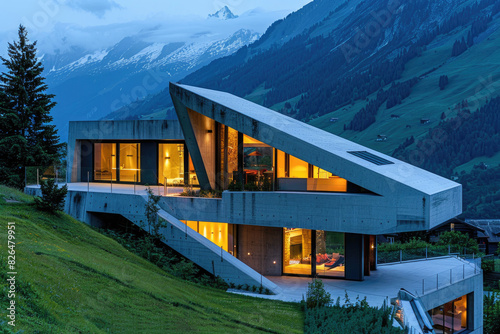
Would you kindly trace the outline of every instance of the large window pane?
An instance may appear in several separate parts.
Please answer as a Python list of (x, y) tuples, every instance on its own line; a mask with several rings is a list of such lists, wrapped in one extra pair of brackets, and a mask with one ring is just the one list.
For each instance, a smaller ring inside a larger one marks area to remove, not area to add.
[(177, 186), (178, 185), (184, 185), (184, 144), (174, 143), (176, 144), (160, 144), (159, 147), (159, 183)]
[(243, 159), (244, 163), (245, 183), (254, 183), (266, 180), (270, 183), (272, 181), (274, 149), (268, 145), (246, 135), (244, 135), (244, 155)]
[(344, 238), (345, 234), (339, 232), (317, 231), (316, 234), (316, 271), (318, 275), (332, 277), (345, 277), (345, 247)]
[[(204, 222), (200, 221), (181, 221), (185, 224), (190, 228), (197, 232), (224, 250), (228, 252), (228, 232), (229, 224), (225, 223)], [(229, 251), (232, 253), (232, 250)]]
[(94, 143), (94, 180), (99, 181), (116, 181), (116, 143)]
[(311, 230), (299, 229), (291, 229), (285, 228), (284, 233), (283, 272), (288, 274), (311, 275), (312, 262), (311, 255)]
[(433, 309), (429, 312), (434, 323), (434, 329), (437, 334), (445, 334), (460, 333), (467, 329), (467, 294), (454, 300)]
[(276, 168), (277, 172), (277, 177), (279, 178), (283, 178), (287, 177), (286, 172), (286, 165), (285, 152), (278, 150), (277, 151), (277, 164)]
[(191, 156), (189, 156), (189, 185), (199, 185), (199, 181), (197, 177), (193, 162), (192, 161)]
[(308, 178), (309, 175), (308, 170), (309, 164), (306, 162), (290, 155), (290, 169), (289, 173), (291, 178)]
[(140, 143), (119, 143), (120, 151), (120, 182), (140, 182)]

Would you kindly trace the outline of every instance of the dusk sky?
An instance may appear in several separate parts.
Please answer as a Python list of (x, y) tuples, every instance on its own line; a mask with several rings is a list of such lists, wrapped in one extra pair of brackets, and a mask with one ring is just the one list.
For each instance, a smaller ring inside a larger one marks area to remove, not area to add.
[[(142, 29), (150, 29), (152, 24), (161, 25), (169, 28), (169, 34), (177, 29), (182, 36), (186, 33), (187, 26), (192, 25), (200, 25), (208, 15), (227, 5), (235, 14), (243, 17), (238, 24), (239, 28), (252, 29), (262, 33), (273, 22), (300, 8), (311, 1), (311, 0), (203, 0), (167, 1), (147, 0), (24, 0), (17, 2), (5, 2), (0, 21), (0, 43), (4, 44), (14, 39), (18, 25), (21, 23), (27, 27), (32, 39), (39, 39), (39, 47), (42, 51), (59, 48), (64, 44), (74, 44), (83, 46), (88, 48), (105, 46)], [(4, 54), (6, 47), (1, 47), (0, 54)]]

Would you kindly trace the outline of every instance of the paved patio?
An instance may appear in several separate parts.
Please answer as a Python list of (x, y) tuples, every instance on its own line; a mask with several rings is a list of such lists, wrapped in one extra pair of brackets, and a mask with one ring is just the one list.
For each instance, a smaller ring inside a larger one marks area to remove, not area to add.
[[(422, 295), (423, 288), (425, 293), (433, 292), (437, 287), (441, 288), (450, 284), (450, 277), (452, 284), (480, 273), (480, 270), (471, 263), (455, 257), (444, 257), (442, 258), (387, 265), (379, 265), (376, 271), (372, 271), (370, 276), (363, 281), (350, 281), (339, 279), (322, 279), (325, 287), (335, 301), (339, 296), (343, 303), (346, 291), (353, 302), (358, 295), (361, 300), (365, 297), (371, 306), (381, 306), (384, 301), (389, 302), (391, 298), (395, 298), (402, 287), (418, 295)], [(230, 289), (229, 292), (237, 293), (259, 297), (294, 302), (298, 302), (305, 298), (308, 284), (312, 278), (284, 276), (279, 277), (269, 276), (268, 278), (281, 288), (282, 292), (277, 295), (261, 295)]]

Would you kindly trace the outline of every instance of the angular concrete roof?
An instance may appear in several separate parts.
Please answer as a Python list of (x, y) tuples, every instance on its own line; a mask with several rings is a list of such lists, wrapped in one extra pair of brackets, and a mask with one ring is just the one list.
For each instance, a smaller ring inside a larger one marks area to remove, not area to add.
[[(244, 99), (228, 93), (179, 84), (170, 84), (176, 87), (218, 104), (237, 113), (269, 126), (273, 129), (289, 136), (289, 141), (305, 142), (320, 149), (326, 154), (331, 154), (365, 168), (370, 171), (429, 195), (462, 186), (452, 181), (371, 149), (358, 144), (269, 109)], [(365, 151), (391, 162), (393, 164), (378, 165), (348, 153), (352, 151)], [(352, 180), (339, 170), (332, 170), (310, 160), (298, 157), (308, 162), (321, 167), (342, 177)], [(261, 140), (270, 145), (282, 149), (272, 143)], [(283, 151), (292, 154), (288, 149)], [(244, 133), (244, 129), (236, 129)], [(253, 134), (245, 133), (250, 136)]]

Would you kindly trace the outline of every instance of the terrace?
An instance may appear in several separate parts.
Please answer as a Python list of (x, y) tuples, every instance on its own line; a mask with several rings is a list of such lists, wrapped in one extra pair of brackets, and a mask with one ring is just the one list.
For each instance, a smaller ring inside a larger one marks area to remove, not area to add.
[[(394, 264), (379, 265), (376, 271), (372, 271), (370, 276), (366, 277), (364, 281), (355, 281), (331, 279), (323, 280), (326, 291), (330, 293), (334, 301), (340, 297), (343, 303), (346, 292), (352, 301), (358, 297), (361, 299), (365, 298), (371, 306), (382, 306), (384, 302), (389, 303), (391, 299), (396, 298), (399, 290), (403, 288), (420, 297), (431, 296), (437, 292), (444, 291), (451, 286), (458, 291), (461, 285), (475, 278), (481, 278), (480, 259), (468, 261), (455, 256), (447, 256), (445, 257)], [(233, 290), (229, 292), (253, 295), (259, 297), (294, 302), (298, 302), (305, 298), (308, 285), (312, 278), (283, 276), (279, 277), (268, 276), (267, 278), (280, 287), (281, 293), (274, 295), (260, 295)]]

